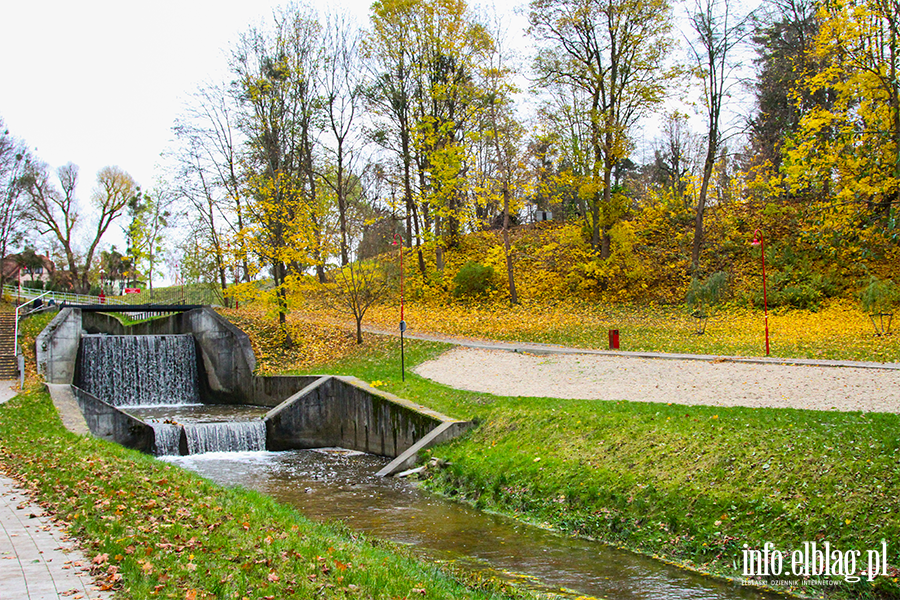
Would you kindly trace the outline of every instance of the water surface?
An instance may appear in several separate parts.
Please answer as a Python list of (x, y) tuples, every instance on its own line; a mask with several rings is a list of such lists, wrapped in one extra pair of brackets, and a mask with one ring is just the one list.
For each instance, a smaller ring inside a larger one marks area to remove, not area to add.
[(409, 545), (426, 560), (450, 561), (485, 574), (513, 580), (536, 591), (553, 592), (572, 598), (584, 595), (613, 600), (664, 599), (707, 600), (780, 598), (755, 589), (713, 580), (645, 557), (586, 540), (575, 539), (437, 497), (402, 479), (376, 477), (375, 472), (387, 463), (386, 459), (349, 451), (325, 449), (276, 452), (214, 453), (195, 456), (167, 457), (168, 461), (192, 470), (223, 485), (237, 485), (263, 492), (318, 521), (340, 520), (353, 529), (373, 536)]

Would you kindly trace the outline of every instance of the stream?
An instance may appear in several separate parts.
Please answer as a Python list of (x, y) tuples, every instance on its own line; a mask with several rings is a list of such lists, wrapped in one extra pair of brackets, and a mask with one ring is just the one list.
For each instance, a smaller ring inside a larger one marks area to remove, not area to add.
[(308, 517), (323, 522), (338, 520), (365, 535), (408, 545), (425, 560), (454, 562), (458, 566), (482, 572), (486, 576), (502, 578), (536, 591), (554, 593), (571, 598), (587, 596), (612, 600), (662, 599), (706, 600), (745, 599), (770, 599), (782, 597), (685, 571), (646, 557), (599, 543), (570, 537), (438, 497), (403, 479), (377, 477), (375, 473), (388, 459), (340, 449), (321, 449), (280, 452), (222, 452), (163, 458), (169, 462), (186, 468), (225, 486), (240, 486), (258, 491), (293, 506)]

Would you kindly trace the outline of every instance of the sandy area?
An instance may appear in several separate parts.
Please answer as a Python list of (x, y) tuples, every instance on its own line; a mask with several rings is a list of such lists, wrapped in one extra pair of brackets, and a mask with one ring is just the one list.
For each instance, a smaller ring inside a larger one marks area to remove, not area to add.
[(838, 367), (798, 366), (580, 355), (531, 355), (504, 351), (457, 348), (419, 366), (414, 370), (419, 375), (455, 388), (506, 396), (525, 396), (676, 403), (690, 405), (769, 407), (786, 407), (821, 410), (900, 412), (900, 371)]

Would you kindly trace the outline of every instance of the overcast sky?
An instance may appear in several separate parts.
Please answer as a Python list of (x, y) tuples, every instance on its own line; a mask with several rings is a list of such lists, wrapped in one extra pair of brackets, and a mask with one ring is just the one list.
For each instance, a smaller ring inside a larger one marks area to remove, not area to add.
[[(226, 75), (227, 47), (249, 26), (267, 20), (280, 0), (159, 0), (152, 2), (81, 0), (32, 0), (6, 3), (0, 10), (3, 32), (0, 36), (0, 114), (11, 134), (24, 139), (39, 157), (55, 168), (71, 161), (80, 167), (79, 197), (87, 199), (99, 168), (114, 164), (126, 170), (145, 188), (152, 187), (159, 158), (171, 138), (171, 125), (183, 108), (186, 96), (204, 81), (222, 80)], [(330, 9), (343, 5), (365, 24), (371, 0), (311, 0), (311, 5)]]

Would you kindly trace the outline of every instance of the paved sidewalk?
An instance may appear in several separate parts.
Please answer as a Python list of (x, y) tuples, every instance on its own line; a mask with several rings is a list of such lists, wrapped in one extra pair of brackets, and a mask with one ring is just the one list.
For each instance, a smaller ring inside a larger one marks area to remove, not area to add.
[(18, 392), (17, 388), (18, 382), (16, 381), (0, 380), (0, 405), (12, 399)]
[(0, 600), (107, 600), (113, 597), (111, 593), (98, 591), (89, 574), (90, 561), (76, 548), (75, 543), (45, 515), (41, 507), (31, 502), (30, 498), (8, 477), (0, 474)]

